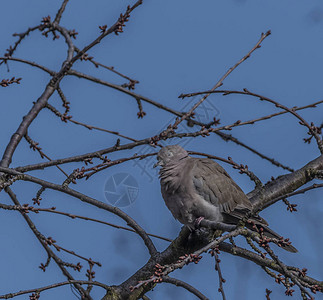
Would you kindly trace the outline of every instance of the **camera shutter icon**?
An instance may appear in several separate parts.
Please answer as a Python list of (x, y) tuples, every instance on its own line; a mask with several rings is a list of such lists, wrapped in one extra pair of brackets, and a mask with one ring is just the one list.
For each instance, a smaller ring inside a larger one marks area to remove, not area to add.
[(111, 176), (106, 182), (104, 188), (104, 194), (107, 201), (112, 205), (119, 207), (125, 207), (130, 205), (135, 202), (138, 196), (139, 190), (138, 184), (135, 178), (131, 174), (127, 173), (118, 173)]

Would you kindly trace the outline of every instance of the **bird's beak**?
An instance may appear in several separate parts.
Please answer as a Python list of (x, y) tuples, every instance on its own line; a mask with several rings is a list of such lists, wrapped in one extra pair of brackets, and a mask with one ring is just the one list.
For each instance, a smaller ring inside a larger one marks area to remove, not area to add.
[(162, 164), (161, 160), (160, 162), (159, 160), (157, 163), (153, 165), (153, 168), (156, 168), (157, 166), (161, 166)]

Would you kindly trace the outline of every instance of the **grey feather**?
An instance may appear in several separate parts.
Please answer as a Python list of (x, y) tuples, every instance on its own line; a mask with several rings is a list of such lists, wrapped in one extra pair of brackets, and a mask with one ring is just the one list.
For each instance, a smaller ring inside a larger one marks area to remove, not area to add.
[[(237, 224), (253, 206), (245, 194), (222, 167), (213, 160), (206, 158), (194, 158), (189, 156), (186, 150), (178, 145), (162, 147), (157, 156), (158, 163), (156, 165), (161, 166), (160, 173), (161, 192), (166, 205), (176, 219), (193, 229), (197, 218), (202, 217), (210, 221), (221, 222), (229, 224)], [(267, 227), (267, 222), (259, 216), (254, 216), (250, 218), (258, 228), (263, 228), (265, 235), (279, 239), (279, 235)], [(285, 246), (284, 249), (291, 252), (298, 252), (293, 246)], [(248, 226), (252, 230), (252, 226)]]

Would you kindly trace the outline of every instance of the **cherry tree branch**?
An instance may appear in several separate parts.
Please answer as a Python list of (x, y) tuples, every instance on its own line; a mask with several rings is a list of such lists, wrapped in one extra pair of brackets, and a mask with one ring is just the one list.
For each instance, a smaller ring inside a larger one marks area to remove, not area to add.
[[(80, 219), (88, 221), (90, 221), (102, 224), (118, 229), (120, 229), (135, 233), (137, 234), (136, 230), (133, 229), (128, 227), (118, 225), (104, 221), (88, 217), (86, 217), (78, 215), (71, 213), (64, 212), (56, 210), (56, 207), (48, 208), (42, 208), (30, 206), (27, 204), (21, 205), (23, 206), (12, 205), (8, 205), (0, 203), (0, 209), (8, 210), (21, 211), (25, 213), (32, 212), (36, 213), (36, 214), (40, 212), (49, 212), (49, 213), (61, 215), (66, 216), (72, 219)], [(166, 238), (155, 234), (149, 233), (146, 234), (149, 236), (154, 237), (158, 239), (163, 240), (168, 242), (172, 242), (172, 239)]]
[[(213, 87), (210, 91), (214, 91), (215, 90), (222, 85), (224, 80), (242, 63), (250, 57), (253, 52), (257, 49), (261, 47), (261, 43), (271, 34), (270, 30), (265, 33), (266, 34), (262, 33), (260, 38), (259, 40), (253, 48), (242, 58), (232, 67), (227, 71)], [(187, 113), (180, 118), (176, 120), (174, 124), (169, 127), (164, 133), (166, 136), (172, 131), (177, 128), (177, 127), (182, 121), (191, 116), (195, 109), (205, 101), (211, 93), (208, 93), (200, 99)]]
[[(29, 175), (22, 173), (16, 171), (8, 168), (0, 167), (0, 172), (4, 172), (8, 174), (16, 176), (20, 180), (32, 182), (41, 185), (42, 187), (58, 191), (72, 196), (86, 203), (90, 204), (99, 208), (110, 212), (118, 216), (124, 220), (130, 226), (137, 232), (144, 242), (151, 256), (153, 257), (157, 255), (157, 251), (153, 243), (145, 231), (129, 216), (120, 209), (111, 205), (102, 202), (69, 188), (69, 187), (52, 183)], [(15, 205), (21, 205), (16, 203), (15, 203)]]
[[(64, 266), (63, 261), (53, 252), (45, 241), (46, 240), (44, 236), (38, 231), (35, 225), (29, 217), (24, 212), (20, 212), (22, 216), (25, 220), (32, 231), (47, 253), (49, 257), (53, 258), (53, 259), (56, 263), (62, 272), (64, 276), (66, 276), (68, 280), (74, 280), (74, 279)], [(15, 205), (20, 206), (21, 206), (19, 201), (14, 193), (10, 188), (11, 187), (6, 187), (5, 190), (8, 194)], [(91, 300), (92, 299), (78, 283), (73, 283), (74, 287), (79, 291), (79, 293), (85, 297), (85, 299)]]
[(54, 23), (59, 24), (63, 13), (64, 13), (66, 6), (69, 0), (64, 0), (59, 10), (56, 15), (54, 22)]
[[(236, 94), (247, 95), (255, 97), (262, 101), (266, 101), (271, 103), (275, 105), (277, 107), (282, 109), (287, 113), (289, 113), (293, 115), (300, 120), (299, 123), (304, 126), (308, 128), (309, 132), (310, 135), (314, 136), (317, 142), (320, 152), (323, 153), (323, 142), (321, 137), (319, 133), (320, 129), (319, 127), (315, 127), (312, 123), (311, 125), (303, 118), (298, 114), (297, 115), (296, 110), (299, 110), (303, 108), (289, 108), (276, 101), (264, 96), (252, 92), (246, 89), (243, 89), (243, 91), (233, 91), (229, 90), (215, 91), (213, 90), (202, 92), (186, 94), (183, 94), (178, 97), (182, 98), (189, 97), (198, 95), (203, 94), (209, 95), (213, 93), (221, 93), (224, 95)], [(323, 101), (319, 101), (306, 107), (314, 107), (318, 104), (322, 103)]]
[(28, 294), (34, 293), (39, 294), (44, 291), (48, 290), (67, 285), (75, 285), (73, 284), (86, 285), (90, 284), (96, 286), (101, 287), (106, 290), (110, 290), (110, 287), (102, 283), (96, 281), (76, 280), (69, 280), (67, 281), (61, 282), (38, 288), (30, 289), (17, 292), (10, 293), (2, 295), (0, 295), (0, 299), (8, 299), (23, 295)]
[(163, 282), (172, 284), (176, 286), (179, 286), (185, 289), (197, 297), (202, 300), (207, 300), (209, 299), (205, 296), (198, 290), (189, 284), (181, 280), (167, 276), (164, 276), (162, 279)]

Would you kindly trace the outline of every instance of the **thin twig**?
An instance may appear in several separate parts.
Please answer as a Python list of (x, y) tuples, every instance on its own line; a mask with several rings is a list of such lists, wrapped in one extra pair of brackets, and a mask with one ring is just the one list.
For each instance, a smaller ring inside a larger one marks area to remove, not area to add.
[(310, 186), (299, 190), (294, 192), (289, 193), (279, 197), (273, 199), (267, 202), (262, 206), (262, 210), (270, 206), (280, 200), (291, 197), (295, 195), (302, 194), (310, 190), (323, 187), (323, 184), (314, 184)]
[[(230, 140), (238, 145), (242, 146), (243, 147), (262, 158), (268, 161), (274, 165), (281, 168), (289, 171), (293, 173), (294, 169), (279, 162), (276, 159), (272, 158), (269, 157), (249, 146), (239, 140), (231, 135), (224, 133), (220, 131), (217, 131), (216, 134), (220, 136), (223, 140), (227, 141)], [(265, 118), (261, 119), (264, 120), (265, 120)], [(287, 112), (283, 112), (281, 113), (285, 113)], [(275, 114), (278, 115), (279, 113)]]
[(150, 283), (158, 283), (162, 282), (164, 276), (166, 276), (177, 269), (179, 269), (192, 262), (197, 263), (201, 258), (201, 254), (205, 252), (218, 246), (222, 242), (231, 237), (234, 237), (241, 234), (245, 230), (241, 228), (238, 228), (218, 238), (191, 254), (181, 257), (176, 262), (169, 265), (162, 266), (158, 264), (155, 267), (155, 273), (149, 279), (140, 281), (136, 286), (131, 287), (131, 291), (132, 290), (139, 288), (143, 285), (146, 285)]
[[(214, 91), (215, 90), (222, 85), (224, 80), (242, 63), (251, 56), (252, 53), (257, 49), (261, 47), (260, 45), (264, 39), (270, 35), (271, 31), (270, 30), (265, 33), (266, 34), (262, 33), (260, 38), (259, 40), (253, 48), (241, 59), (223, 75), (220, 79), (213, 87), (210, 91)], [(165, 135), (167, 136), (169, 132), (170, 132), (175, 129), (176, 129), (179, 124), (188, 117), (190, 117), (195, 110), (200, 104), (206, 100), (211, 93), (208, 93), (200, 99), (187, 113), (180, 118), (176, 120), (174, 124), (170, 127), (165, 130)]]
[(69, 0), (64, 0), (55, 18), (54, 23), (60, 24), (59, 23), (60, 21), (63, 13)]
[(158, 153), (154, 152), (152, 153), (150, 153), (139, 155), (136, 154), (130, 157), (123, 158), (112, 161), (107, 161), (101, 164), (87, 169), (83, 169), (80, 171), (79, 178), (83, 178), (84, 176), (87, 180), (88, 179), (95, 174), (103, 170), (112, 166), (120, 164), (124, 162), (130, 161), (136, 159), (142, 160), (143, 159), (152, 156), (154, 156)]
[[(43, 152), (41, 147), (39, 147), (37, 142), (33, 141), (28, 135), (29, 134), (25, 134), (25, 140), (30, 144), (30, 148), (36, 151), (40, 154), (41, 158), (44, 158), (44, 156), (47, 160), (52, 161), (52, 159)], [(56, 165), (56, 168), (62, 172), (67, 178), (68, 176), (68, 175), (60, 166)]]
[[(5, 172), (12, 175), (19, 175), (20, 180), (28, 181), (36, 183), (44, 187), (62, 192), (70, 195), (82, 201), (97, 207), (104, 210), (108, 211), (118, 216), (122, 219), (137, 232), (144, 242), (151, 256), (155, 257), (158, 253), (154, 244), (149, 237), (143, 228), (138, 225), (131, 217), (118, 208), (108, 204), (87, 196), (68, 187), (52, 183), (29, 175), (21, 173), (9, 168), (0, 167), (0, 172)], [(15, 205), (20, 205), (19, 203)]]
[(104, 288), (104, 289), (109, 291), (110, 287), (102, 283), (96, 281), (76, 280), (68, 280), (70, 281), (61, 282), (46, 286), (38, 288), (20, 291), (2, 295), (0, 295), (0, 299), (7, 299), (22, 295), (34, 293), (40, 293), (46, 290), (47, 290), (59, 287), (66, 285), (77, 284), (81, 285), (86, 284), (90, 284)]
[[(132, 143), (121, 145), (115, 148), (115, 146), (100, 150), (94, 152), (76, 156), (54, 160), (51, 162), (37, 164), (16, 168), (18, 170), (24, 172), (26, 171), (40, 169), (52, 166), (58, 164), (63, 164), (73, 162), (83, 161), (85, 159), (96, 157), (109, 153), (122, 150), (131, 149), (138, 146), (148, 144), (155, 146), (154, 142), (154, 138), (158, 137), (157, 140), (161, 140), (159, 136), (143, 139)], [(269, 116), (265, 116), (260, 118), (250, 120), (242, 122), (239, 119), (237, 122), (227, 125), (215, 128), (205, 128), (195, 132), (177, 133), (173, 133), (164, 139), (179, 138), (193, 137), (202, 136), (206, 136), (210, 133), (214, 133), (218, 132), (222, 130), (230, 130), (235, 127), (250, 125), (260, 121), (264, 120)]]
[[(293, 115), (300, 120), (300, 124), (308, 128), (310, 134), (315, 137), (316, 140), (320, 151), (323, 153), (323, 143), (322, 139), (319, 134), (315, 129), (313, 129), (314, 126), (307, 123), (307, 121), (298, 114), (297, 115), (296, 110), (302, 109), (297, 107), (293, 108), (289, 108), (276, 101), (264, 96), (252, 92), (246, 89), (243, 89), (243, 91), (234, 91), (230, 90), (214, 91), (212, 88), (211, 90), (202, 92), (186, 94), (183, 94), (179, 96), (180, 98), (189, 97), (201, 94), (206, 94), (206, 97), (207, 96), (213, 93), (221, 93), (225, 96), (227, 95), (234, 94), (247, 95), (259, 98), (261, 101), (265, 101), (269, 102), (273, 104), (277, 107), (282, 109), (287, 113), (289, 113)], [(314, 106), (318, 104), (322, 103), (322, 101), (320, 101), (314, 104), (313, 103)], [(311, 104), (310, 107), (313, 107)]]
[(198, 290), (189, 284), (181, 280), (167, 276), (164, 276), (161, 281), (172, 284), (176, 286), (179, 286), (185, 289), (197, 297), (202, 300), (207, 300), (209, 299)]
[(20, 62), (26, 64), (40, 69), (44, 71), (53, 76), (56, 74), (55, 72), (37, 63), (23, 59), (11, 57), (5, 58), (7, 57), (0, 57), (0, 60), (5, 61), (9, 60), (12, 61)]
[(220, 264), (220, 260), (218, 255), (216, 251), (213, 251), (215, 259), (215, 270), (217, 271), (219, 280), (219, 289), (218, 289), (222, 296), (222, 299), (225, 300), (226, 300), (226, 298), (224, 290), (223, 284), (225, 281), (225, 280), (222, 275)]
[[(19, 38), (15, 43), (13, 47), (11, 45), (5, 54), (5, 59), (3, 59), (0, 63), (1, 66), (3, 63), (7, 63), (7, 61), (14, 53), (19, 45), (25, 37), (29, 35), (29, 33), (34, 31), (40, 28), (40, 25), (39, 25), (32, 27), (28, 28), (25, 32), (18, 34), (19, 33), (14, 33), (13, 36), (18, 36)], [(9, 69), (8, 70), (9, 72)]]
[[(293, 282), (293, 283), (297, 285), (301, 291), (302, 292), (308, 296), (309, 296), (310, 299), (314, 299), (312, 295), (309, 293), (298, 279), (287, 267), (283, 262), (279, 260), (278, 256), (267, 246), (265, 249), (270, 256), (271, 256), (274, 261), (276, 261), (279, 266), (283, 269), (284, 273), (284, 275), (289, 277)], [(287, 287), (286, 295), (292, 295), (293, 291), (294, 290), (289, 290), (289, 287)]]
[(83, 54), (84, 54), (89, 50), (99, 43), (101, 42), (101, 40), (112, 33), (116, 33), (120, 32), (120, 27), (124, 26), (124, 22), (126, 22), (128, 18), (124, 19), (126, 17), (130, 18), (129, 17), (131, 12), (135, 9), (142, 4), (142, 0), (138, 0), (132, 7), (128, 6), (128, 7), (124, 15), (121, 14), (119, 18), (116, 23), (112, 25), (109, 29), (106, 29), (102, 30), (101, 35), (89, 44), (79, 51), (77, 55), (75, 55), (71, 62), (72, 63), (81, 58)]
[[(97, 68), (100, 66), (120, 76), (121, 77), (126, 79), (129, 80), (129, 83), (132, 84), (132, 88), (129, 87), (129, 89), (134, 89), (135, 84), (137, 84), (140, 82), (127, 76), (116, 70), (115, 69), (114, 67), (105, 65), (101, 63), (94, 60), (93, 57), (88, 56), (86, 53), (85, 53), (81, 59), (82, 60), (89, 61)], [(77, 53), (81, 51), (81, 50), (76, 47), (75, 46), (75, 50)]]
[(95, 126), (83, 123), (75, 120), (71, 117), (65, 117), (64, 119), (64, 115), (60, 113), (57, 109), (48, 103), (46, 104), (46, 108), (47, 108), (54, 113), (54, 114), (62, 119), (67, 122), (71, 122), (77, 125), (83, 126), (84, 127), (90, 130), (96, 130), (100, 131), (105, 132), (116, 135), (123, 138), (136, 142), (137, 140), (119, 133), (120, 132), (109, 130)]
[(122, 92), (131, 96), (136, 100), (139, 99), (143, 101), (151, 104), (155, 106), (156, 107), (169, 112), (177, 116), (181, 116), (184, 114), (180, 112), (170, 108), (162, 104), (147, 97), (138, 94), (123, 87), (122, 86), (111, 83), (87, 74), (82, 73), (73, 69), (72, 69), (68, 71), (68, 75), (77, 76), (75, 77), (81, 78), (112, 88)]
[[(130, 232), (137, 233), (134, 229), (131, 228), (118, 225), (104, 221), (88, 217), (86, 217), (70, 213), (63, 212), (61, 211), (57, 211), (55, 207), (49, 208), (42, 208), (34, 207), (26, 205), (20, 206), (12, 205), (8, 205), (0, 203), (0, 209), (11, 210), (24, 211), (25, 213), (32, 212), (36, 213), (41, 212), (47, 212), (55, 214), (63, 215), (71, 218), (72, 219), (80, 219), (94, 222), (106, 225), (115, 228), (125, 230)], [(172, 242), (174, 240), (167, 238), (163, 237), (155, 234), (147, 233), (149, 236), (157, 238), (168, 242)]]
[[(66, 276), (68, 280), (75, 280), (72, 276), (66, 269), (62, 263), (62, 260), (57, 256), (56, 255), (45, 242), (45, 238), (37, 229), (37, 228), (30, 218), (25, 213), (21, 212), (22, 217), (23, 217), (34, 234), (44, 248), (48, 255), (53, 258), (53, 259), (56, 263), (64, 275), (65, 276)], [(5, 190), (8, 194), (15, 205), (20, 206), (22, 206), (21, 205), (16, 196), (13, 192), (8, 186)], [(85, 290), (77, 283), (73, 283), (74, 287), (78, 290), (80, 294), (86, 296)], [(92, 299), (89, 295), (84, 299), (88, 299), (90, 300)]]

